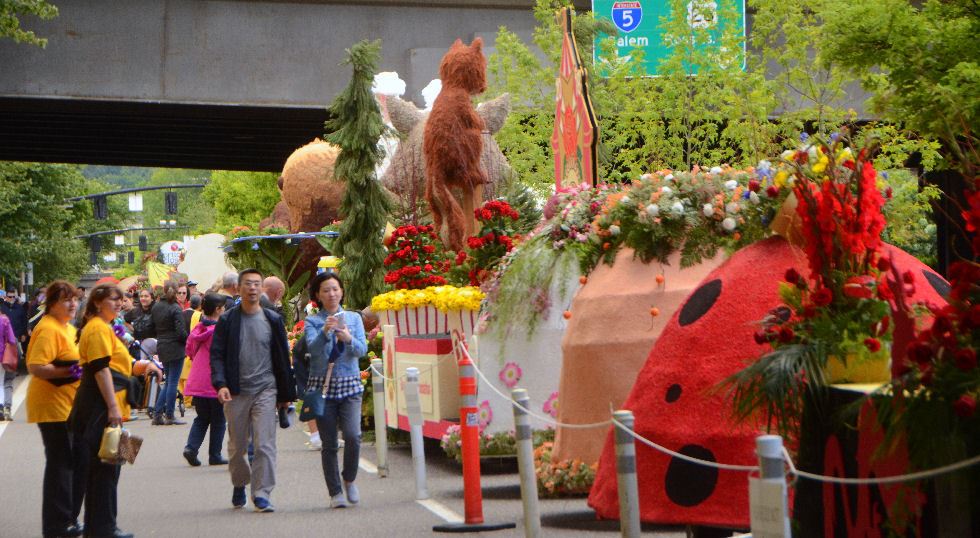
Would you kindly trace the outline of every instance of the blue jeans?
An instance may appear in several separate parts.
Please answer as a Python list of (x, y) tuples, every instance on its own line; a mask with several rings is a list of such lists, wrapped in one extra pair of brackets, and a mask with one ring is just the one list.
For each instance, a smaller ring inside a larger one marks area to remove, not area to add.
[(163, 364), (165, 378), (164, 387), (160, 390), (155, 407), (155, 414), (163, 414), (169, 417), (173, 417), (176, 401), (177, 388), (184, 363), (183, 359), (172, 361)]
[(358, 469), (361, 438), (361, 431), (360, 427), (362, 394), (338, 400), (327, 399), (325, 403), (325, 411), (323, 416), (315, 419), (322, 443), (321, 454), (322, 468), (329, 495), (334, 496), (342, 492), (341, 477), (338, 467), (338, 423), (343, 433), (345, 443), (344, 454), (343, 479), (347, 482), (354, 482)]
[(196, 416), (192, 423), (185, 448), (191, 449), (196, 454), (202, 445), (206, 433), (210, 426), (209, 453), (209, 464), (222, 459), (222, 446), (226, 428), (226, 421), (222, 404), (215, 398), (195, 397), (193, 399)]

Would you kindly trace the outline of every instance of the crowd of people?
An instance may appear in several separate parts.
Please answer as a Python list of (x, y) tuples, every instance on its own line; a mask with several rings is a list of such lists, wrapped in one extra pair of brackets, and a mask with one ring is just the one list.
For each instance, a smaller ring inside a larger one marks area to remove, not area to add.
[[(306, 317), (301, 368), (290, 349), (283, 315), (284, 283), (274, 276), (264, 278), (257, 270), (228, 273), (211, 289), (200, 293), (195, 282), (167, 282), (159, 289), (122, 290), (114, 283), (98, 284), (89, 291), (58, 280), (39, 292), (30, 306), (5, 298), (0, 319), (0, 338), (23, 351), (30, 379), (26, 401), (28, 422), (38, 424), (45, 453), (41, 518), (43, 536), (131, 536), (116, 527), (118, 508), (116, 497), (120, 465), (98, 457), (104, 429), (139, 418), (135, 410), (145, 404), (153, 425), (183, 425), (174, 413), (177, 401), (189, 397), (196, 413), (182, 453), (190, 466), (202, 465), (198, 455), (208, 433), (208, 465), (228, 465), (232, 486), (231, 506), (242, 509), (247, 503), (246, 487), (251, 486), (251, 501), (255, 512), (274, 512), (271, 495), (276, 483), (276, 426), (285, 427), (299, 391), (320, 391), (326, 400), (322, 414), (308, 424), (319, 450), (331, 507), (338, 508), (358, 503), (361, 497), (355, 484), (359, 459), (362, 386), (358, 360), (368, 352), (362, 314), (343, 310), (344, 288), (339, 276), (330, 272), (315, 275), (308, 290), (313, 312)], [(161, 381), (155, 402), (143, 402), (144, 383), (152, 384)], [(6, 398), (3, 418), (10, 421), (10, 384), (0, 397)], [(338, 458), (339, 447), (345, 446), (342, 471)], [(227, 432), (227, 459), (221, 454)]]

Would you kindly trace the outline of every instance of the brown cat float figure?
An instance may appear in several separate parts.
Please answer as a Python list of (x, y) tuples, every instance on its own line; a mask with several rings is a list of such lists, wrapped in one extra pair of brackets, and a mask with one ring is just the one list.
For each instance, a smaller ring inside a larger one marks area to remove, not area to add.
[[(482, 187), (488, 177), (480, 165), (483, 146), (482, 133), (485, 129), (484, 121), (476, 111), (470, 99), (486, 90), (486, 61), (482, 52), (482, 39), (477, 38), (468, 46), (457, 39), (443, 58), (439, 70), (443, 89), (436, 99), (428, 119), (424, 133), (423, 150), (426, 162), (426, 179), (425, 198), (430, 206), (435, 227), (447, 246), (455, 250), (463, 250), (464, 239), (474, 233), (474, 210), (478, 201), (482, 198)], [(453, 195), (453, 187), (462, 190), (462, 208)]]

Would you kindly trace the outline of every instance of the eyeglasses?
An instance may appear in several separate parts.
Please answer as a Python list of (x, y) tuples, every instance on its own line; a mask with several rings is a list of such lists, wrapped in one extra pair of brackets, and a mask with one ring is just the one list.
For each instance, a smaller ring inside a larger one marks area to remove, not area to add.
[(178, 290), (177, 295), (185, 295), (188, 293), (185, 291), (179, 291)]

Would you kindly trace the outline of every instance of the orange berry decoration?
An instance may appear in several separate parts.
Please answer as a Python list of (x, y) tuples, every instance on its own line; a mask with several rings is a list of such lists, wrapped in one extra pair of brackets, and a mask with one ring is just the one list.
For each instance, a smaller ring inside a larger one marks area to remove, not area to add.
[(566, 310), (563, 314), (564, 319), (568, 320), (569, 319), (572, 317), (572, 313), (571, 312)]
[(660, 309), (656, 307), (652, 307), (650, 310), (650, 314), (652, 317), (656, 317), (660, 315)]
[(580, 276), (579, 280), (580, 284), (584, 285), (587, 283), (588, 279), (588, 277), (583, 275), (584, 276)]
[(660, 274), (656, 275), (655, 279), (658, 284), (663, 284), (665, 280), (665, 278), (663, 274)]

